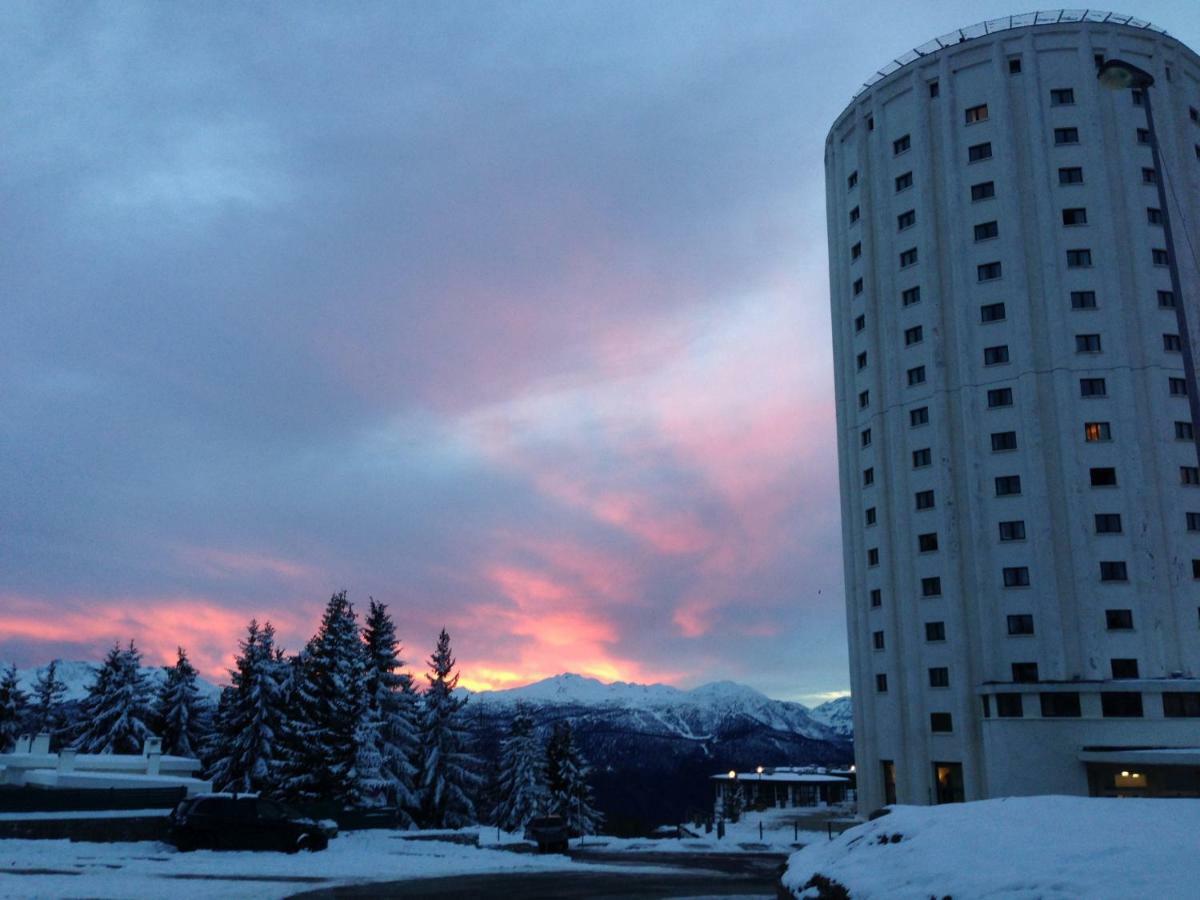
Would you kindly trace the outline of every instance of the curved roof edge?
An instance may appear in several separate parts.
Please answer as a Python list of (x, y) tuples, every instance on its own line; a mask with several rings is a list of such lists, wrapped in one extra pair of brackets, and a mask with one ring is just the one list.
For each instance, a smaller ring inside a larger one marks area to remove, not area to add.
[(1132, 16), (1097, 10), (1083, 9), (1060, 9), (1020, 14), (988, 20), (954, 31), (925, 43), (896, 58), (872, 75), (851, 98), (851, 104), (868, 89), (885, 78), (915, 61), (949, 47), (974, 39), (1005, 31), (1033, 26), (1083, 22), (1094, 23), (1107, 23), (1148, 30), (1167, 35), (1166, 30)]

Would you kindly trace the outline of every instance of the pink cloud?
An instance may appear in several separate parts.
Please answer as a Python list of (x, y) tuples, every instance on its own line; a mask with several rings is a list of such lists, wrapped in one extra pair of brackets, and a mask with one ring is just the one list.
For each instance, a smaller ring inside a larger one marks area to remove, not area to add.
[[(290, 612), (277, 608), (251, 613), (232, 610), (205, 598), (191, 596), (47, 599), (4, 595), (0, 604), (0, 636), (25, 642), (35, 648), (40, 645), (88, 645), (97, 660), (112, 643), (133, 639), (143, 653), (146, 665), (174, 663), (177, 645), (185, 647), (195, 667), (209, 679), (227, 682), (227, 669), (232, 665), (239, 639), (251, 614), (261, 621), (269, 620), (282, 630), (292, 631), (295, 619)], [(44, 662), (54, 655), (50, 650)]]

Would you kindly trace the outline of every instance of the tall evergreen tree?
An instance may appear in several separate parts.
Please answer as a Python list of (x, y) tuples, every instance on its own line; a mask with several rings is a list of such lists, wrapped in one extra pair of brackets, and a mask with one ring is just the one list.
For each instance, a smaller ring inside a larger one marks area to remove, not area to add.
[(595, 834), (604, 817), (595, 809), (591, 788), (587, 780), (590, 769), (575, 742), (569, 722), (564, 721), (556, 724), (547, 745), (546, 756), (546, 778), (552, 810), (566, 819), (570, 830), (577, 834)]
[(467, 737), (461, 714), (467, 699), (452, 694), (458, 681), (448, 633), (442, 628), (436, 648), (429, 660), (428, 686), (423, 696), (421, 731), (421, 762), (420, 782), (424, 825), (436, 828), (457, 828), (472, 824), (477, 816), (469, 793), (482, 781), (474, 771), (481, 763), (467, 751)]
[(13, 748), (22, 731), (22, 727), (27, 713), (28, 697), (20, 688), (15, 664), (11, 664), (0, 677), (0, 752), (8, 752)]
[(419, 798), (415, 782), (418, 771), (419, 751), (417, 697), (410, 675), (399, 671), (403, 665), (393, 623), (386, 606), (371, 599), (364, 627), (364, 640), (366, 659), (365, 684), (367, 707), (366, 715), (372, 726), (368, 743), (378, 754), (380, 779), (387, 802), (400, 808), (409, 820), (419, 807)]
[(197, 672), (191, 664), (184, 649), (177, 647), (177, 661), (173, 666), (165, 667), (165, 677), (158, 693), (156, 715), (156, 723), (163, 742), (162, 747), (163, 753), (187, 757), (198, 756), (206, 727), (207, 706), (200, 695), (197, 683)]
[(545, 813), (549, 799), (545, 781), (546, 773), (546, 760), (544, 751), (534, 732), (533, 720), (524, 706), (518, 705), (511, 724), (509, 734), (501, 743), (499, 781), (499, 799), (493, 814), (493, 823), (509, 831), (519, 831), (532, 818)]
[(43, 669), (38, 672), (34, 692), (31, 713), (31, 727), (35, 732), (50, 734), (52, 738), (58, 735), (64, 730), (65, 724), (62, 707), (67, 688), (65, 683), (57, 677), (58, 660), (53, 660)]
[(153, 734), (150, 724), (152, 717), (153, 690), (148, 678), (141, 668), (141, 655), (131, 640), (125, 650), (115, 643), (106, 657), (81, 707), (81, 727), (73, 745), (82, 753), (141, 754), (145, 738)]
[(288, 798), (305, 801), (328, 800), (347, 806), (358, 806), (364, 801), (364, 785), (379, 786), (378, 756), (372, 753), (372, 725), (366, 717), (365, 653), (353, 608), (344, 590), (330, 597), (320, 628), (298, 659), (285, 737), (286, 765), (282, 791)]
[(215, 733), (210, 755), (209, 775), (218, 791), (271, 791), (276, 785), (277, 741), (281, 711), (281, 695), (284, 672), (274, 647), (274, 629), (268, 621), (261, 629), (253, 618), (239, 647), (240, 651), (231, 674), (231, 684), (222, 691), (215, 719)]

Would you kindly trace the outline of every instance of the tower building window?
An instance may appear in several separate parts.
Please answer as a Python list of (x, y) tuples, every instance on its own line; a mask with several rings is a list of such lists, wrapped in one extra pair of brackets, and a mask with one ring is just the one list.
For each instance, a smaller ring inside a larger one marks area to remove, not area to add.
[(995, 221), (981, 223), (974, 225), (974, 240), (977, 242), (997, 238), (999, 233), (998, 230), (998, 223)]
[(995, 197), (995, 191), (994, 182), (988, 181), (972, 185), (971, 190), (971, 198), (973, 202), (989, 199)]
[(1026, 536), (1025, 522), (1022, 520), (1010, 520), (999, 522), (999, 538), (1001, 542), (1021, 541), (1025, 540)]
[(968, 162), (977, 162), (987, 160), (992, 158), (992, 147), (990, 142), (984, 142), (979, 144), (973, 145), (968, 148)]
[(932, 712), (930, 715), (930, 722), (931, 732), (936, 733), (950, 733), (953, 731), (952, 714), (948, 712)]
[(1111, 631), (1128, 630), (1133, 630), (1133, 622), (1132, 611), (1128, 609), (1106, 609), (1105, 614), (1106, 628)]
[(1007, 628), (1009, 636), (1025, 636), (1035, 634), (1033, 614), (1014, 614), (1007, 616)]
[(984, 366), (991, 366), (1005, 364), (1009, 362), (1009, 350), (1007, 345), (997, 345), (999, 346), (988, 347), (984, 349)]
[(1004, 567), (1002, 570), (1003, 584), (1005, 588), (1030, 587), (1030, 579), (1028, 567), (1020, 566), (1022, 567)]
[(997, 389), (990, 389), (987, 393), (987, 404), (989, 408), (994, 408), (1009, 407), (1013, 405), (1013, 392), (1011, 388), (1001, 388)]
[(1005, 304), (1001, 302), (999, 303), (987, 304), (981, 307), (981, 322), (985, 323), (996, 322), (1005, 320), (1006, 316)]

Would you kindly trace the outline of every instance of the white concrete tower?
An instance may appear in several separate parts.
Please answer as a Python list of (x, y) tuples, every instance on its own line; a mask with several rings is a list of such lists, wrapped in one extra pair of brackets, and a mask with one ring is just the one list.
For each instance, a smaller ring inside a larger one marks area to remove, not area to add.
[(919, 48), (876, 76), (834, 123), (826, 143), (827, 200), (846, 587), (860, 806), (867, 811), (890, 801), (927, 803), (1033, 793), (1200, 794), (1200, 481), (1165, 243), (1143, 94), (1105, 89), (1097, 80), (1098, 63), (1118, 57), (1153, 74), (1152, 100), (1194, 347), (1199, 336), (1200, 279), (1192, 248), (1200, 252), (1200, 56), (1148, 23), (1103, 13), (1064, 12), (1013, 17), (966, 29)]

